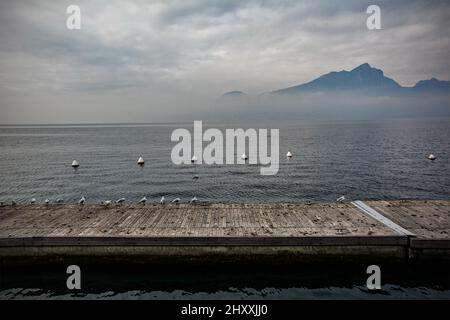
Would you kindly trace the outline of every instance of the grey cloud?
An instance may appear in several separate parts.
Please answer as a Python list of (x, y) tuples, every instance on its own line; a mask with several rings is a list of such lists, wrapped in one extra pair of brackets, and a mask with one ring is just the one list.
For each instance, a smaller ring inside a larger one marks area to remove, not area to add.
[[(305, 82), (330, 71), (348, 69), (365, 62), (382, 69), (390, 76), (404, 85), (413, 85), (417, 80), (434, 77), (450, 79), (450, 62), (447, 57), (450, 49), (450, 6), (447, 0), (377, 1), (382, 10), (383, 31), (368, 31), (365, 26), (366, 8), (372, 1), (352, 1), (258, 0), (240, 1), (236, 0), (110, 1), (77, 1), (82, 10), (82, 31), (68, 31), (65, 27), (65, 8), (74, 1), (6, 1), (0, 2), (0, 109), (1, 121), (21, 122), (24, 112), (14, 114), (14, 104), (29, 109), (27, 122), (39, 121), (39, 106), (45, 105), (47, 110), (60, 108), (57, 97), (66, 103), (65, 95), (70, 96), (70, 103), (74, 105), (105, 101), (118, 110), (130, 101), (130, 96), (137, 97), (136, 112), (149, 120), (175, 118), (189, 109), (215, 110), (214, 98), (229, 90), (242, 90), (252, 95)], [(175, 105), (188, 99), (189, 108)], [(63, 112), (59, 114), (62, 121), (71, 121)], [(166, 103), (164, 117), (159, 108)], [(98, 121), (86, 115), (86, 122)]]

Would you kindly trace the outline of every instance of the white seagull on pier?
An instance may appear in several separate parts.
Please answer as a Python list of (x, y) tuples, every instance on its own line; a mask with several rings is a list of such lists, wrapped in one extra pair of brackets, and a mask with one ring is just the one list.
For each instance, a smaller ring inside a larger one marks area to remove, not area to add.
[(430, 154), (428, 157), (429, 160), (433, 161), (437, 158), (433, 155), (435, 154)]
[(47, 205), (51, 202), (50, 201), (49, 199), (45, 199), (44, 203)]
[(125, 198), (121, 198), (117, 200), (116, 201), (117, 204), (121, 204), (125, 202), (126, 199)]
[(194, 155), (191, 159), (191, 163), (193, 163), (197, 162), (197, 157)]
[(292, 154), (289, 150), (286, 155), (287, 158), (292, 158), (293, 155)]
[(165, 202), (165, 198), (163, 195), (160, 200), (160, 204), (164, 204)]
[(190, 203), (194, 203), (198, 201), (198, 199), (194, 196), (190, 201)]
[(140, 203), (145, 204), (147, 200), (148, 199), (144, 196), (139, 202)]
[(63, 200), (61, 198), (57, 198), (59, 199), (56, 199), (56, 203), (63, 203)]
[(241, 159), (246, 161), (247, 159), (248, 161), (248, 157), (244, 152), (241, 157)]
[(342, 196), (340, 197), (335, 201), (340, 202), (346, 201), (344, 200), (346, 199), (345, 196)]
[(30, 201), (31, 204), (35, 204), (36, 200), (35, 198), (32, 198)]
[(77, 202), (81, 205), (85, 205), (84, 204), (86, 200), (84, 196), (82, 196), (82, 198)]
[(107, 201), (102, 201), (101, 204), (105, 206), (109, 206), (112, 202), (111, 200), (105, 200)]
[(181, 201), (181, 199), (180, 198), (176, 198), (172, 200), (173, 203), (177, 203)]

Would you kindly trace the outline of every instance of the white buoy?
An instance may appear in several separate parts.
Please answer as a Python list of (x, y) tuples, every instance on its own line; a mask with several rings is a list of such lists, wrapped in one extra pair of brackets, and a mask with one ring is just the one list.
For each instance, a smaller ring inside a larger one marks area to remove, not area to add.
[(173, 203), (177, 203), (181, 201), (181, 199), (180, 198), (176, 198), (172, 200)]
[(117, 200), (116, 201), (117, 204), (121, 204), (125, 202), (126, 199), (125, 198), (121, 198)]
[(241, 157), (241, 159), (246, 161), (247, 159), (248, 161), (248, 157), (244, 152)]
[(435, 154), (430, 154), (428, 157), (429, 160), (433, 161), (437, 158), (433, 155)]
[(139, 203), (144, 204), (146, 203), (147, 199), (145, 196), (139, 201)]
[(160, 204), (164, 204), (165, 202), (165, 198), (166, 197), (162, 196), (160, 202)]
[(346, 201), (344, 200), (346, 199), (345, 196), (342, 196), (340, 197), (335, 201), (340, 202)]
[(190, 203), (196, 203), (198, 200), (195, 196), (190, 200)]
[(197, 157), (194, 155), (191, 159), (191, 163), (196, 163), (197, 161)]
[(137, 162), (139, 165), (144, 165), (145, 162), (142, 156), (140, 156)]
[(84, 196), (82, 196), (82, 198), (77, 202), (81, 205), (85, 205), (84, 204), (86, 200)]
[(36, 200), (35, 198), (32, 198), (30, 201), (31, 204), (35, 204)]
[(289, 150), (286, 155), (287, 158), (292, 158), (293, 155), (292, 154)]
[(74, 159), (71, 166), (74, 168), (78, 168), (79, 167), (79, 163), (75, 160)]

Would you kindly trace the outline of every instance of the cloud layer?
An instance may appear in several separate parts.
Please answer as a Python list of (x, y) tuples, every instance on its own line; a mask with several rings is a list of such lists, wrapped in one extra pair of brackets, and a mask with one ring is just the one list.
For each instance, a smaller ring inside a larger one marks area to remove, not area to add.
[[(0, 123), (175, 121), (188, 118), (195, 111), (216, 112), (215, 98), (230, 90), (241, 90), (254, 95), (308, 81), (332, 70), (350, 69), (365, 62), (384, 70), (386, 74), (403, 85), (412, 85), (419, 80), (434, 77), (450, 79), (450, 6), (447, 1), (377, 1), (382, 11), (382, 30), (370, 31), (366, 28), (366, 8), (372, 1), (316, 1), (258, 0), (242, 1), (228, 0), (120, 1), (1, 1), (0, 7)], [(82, 29), (77, 31), (66, 30), (66, 7), (75, 3), (82, 8)]]

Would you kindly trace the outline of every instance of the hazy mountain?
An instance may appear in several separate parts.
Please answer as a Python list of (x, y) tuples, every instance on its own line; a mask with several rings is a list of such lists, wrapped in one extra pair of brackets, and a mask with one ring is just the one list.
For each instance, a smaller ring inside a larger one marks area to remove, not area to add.
[(433, 92), (437, 91), (450, 93), (450, 81), (443, 81), (433, 78), (429, 80), (421, 80), (413, 87), (403, 87), (391, 78), (385, 76), (383, 71), (379, 69), (371, 67), (367, 62), (350, 71), (331, 72), (309, 82), (291, 87), (281, 89), (270, 92), (270, 94), (278, 95), (319, 92), (342, 91), (349, 90), (357, 92), (368, 92), (378, 94), (406, 94), (414, 92), (423, 93), (428, 91)]
[(225, 93), (224, 92), (223, 97), (246, 97), (247, 95), (247, 94), (241, 91), (230, 91)]
[(367, 62), (350, 71), (331, 72), (320, 77), (310, 82), (303, 84), (270, 92), (273, 94), (293, 94), (307, 92), (327, 91), (334, 90), (381, 90), (386, 91), (397, 90), (401, 88), (399, 84), (393, 80), (385, 76), (382, 70), (371, 67)]
[(414, 91), (441, 91), (450, 92), (450, 81), (442, 81), (435, 78), (433, 78), (429, 80), (422, 80), (420, 81), (413, 87)]

